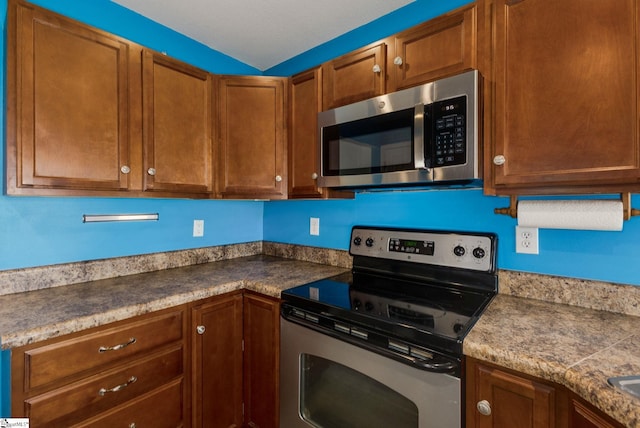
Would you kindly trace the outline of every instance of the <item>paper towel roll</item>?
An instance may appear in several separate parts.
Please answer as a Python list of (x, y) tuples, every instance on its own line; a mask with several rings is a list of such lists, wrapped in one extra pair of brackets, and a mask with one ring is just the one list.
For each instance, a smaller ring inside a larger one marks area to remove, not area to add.
[(517, 211), (518, 225), (529, 227), (560, 229), (597, 230), (621, 231), (623, 227), (623, 206), (622, 201), (610, 200), (523, 200), (518, 202)]

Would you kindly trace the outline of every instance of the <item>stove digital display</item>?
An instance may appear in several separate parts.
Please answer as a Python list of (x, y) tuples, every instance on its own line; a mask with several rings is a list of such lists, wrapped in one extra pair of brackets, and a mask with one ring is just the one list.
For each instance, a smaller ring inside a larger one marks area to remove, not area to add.
[(418, 254), (432, 256), (434, 255), (435, 248), (435, 244), (433, 241), (429, 241), (411, 240), (393, 238), (389, 240), (389, 252), (397, 252)]

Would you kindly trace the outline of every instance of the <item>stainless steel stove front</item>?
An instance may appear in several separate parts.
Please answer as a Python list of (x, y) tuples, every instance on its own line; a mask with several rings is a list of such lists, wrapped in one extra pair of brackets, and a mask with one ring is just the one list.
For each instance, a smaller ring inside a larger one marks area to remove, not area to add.
[(354, 428), (358, 427), (377, 428), (460, 428), (462, 419), (461, 408), (461, 379), (455, 376), (418, 369), (330, 336), (299, 325), (282, 318), (281, 323), (280, 428)]

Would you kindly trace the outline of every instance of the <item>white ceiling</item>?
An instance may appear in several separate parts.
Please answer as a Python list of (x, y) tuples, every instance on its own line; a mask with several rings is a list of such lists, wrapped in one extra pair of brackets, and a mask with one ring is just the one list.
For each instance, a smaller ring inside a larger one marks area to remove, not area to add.
[(267, 69), (349, 31), (359, 27), (410, 3), (415, 0), (111, 0), (123, 6), (212, 48), (260, 70)]

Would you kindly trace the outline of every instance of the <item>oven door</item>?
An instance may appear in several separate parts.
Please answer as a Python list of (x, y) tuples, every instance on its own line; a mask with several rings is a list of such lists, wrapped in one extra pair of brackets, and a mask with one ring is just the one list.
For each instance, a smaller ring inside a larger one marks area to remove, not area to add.
[(461, 428), (461, 380), (451, 375), (423, 371), (294, 323), (281, 318), (280, 412), (280, 428), (314, 427), (331, 428), (381, 427), (408, 428)]

